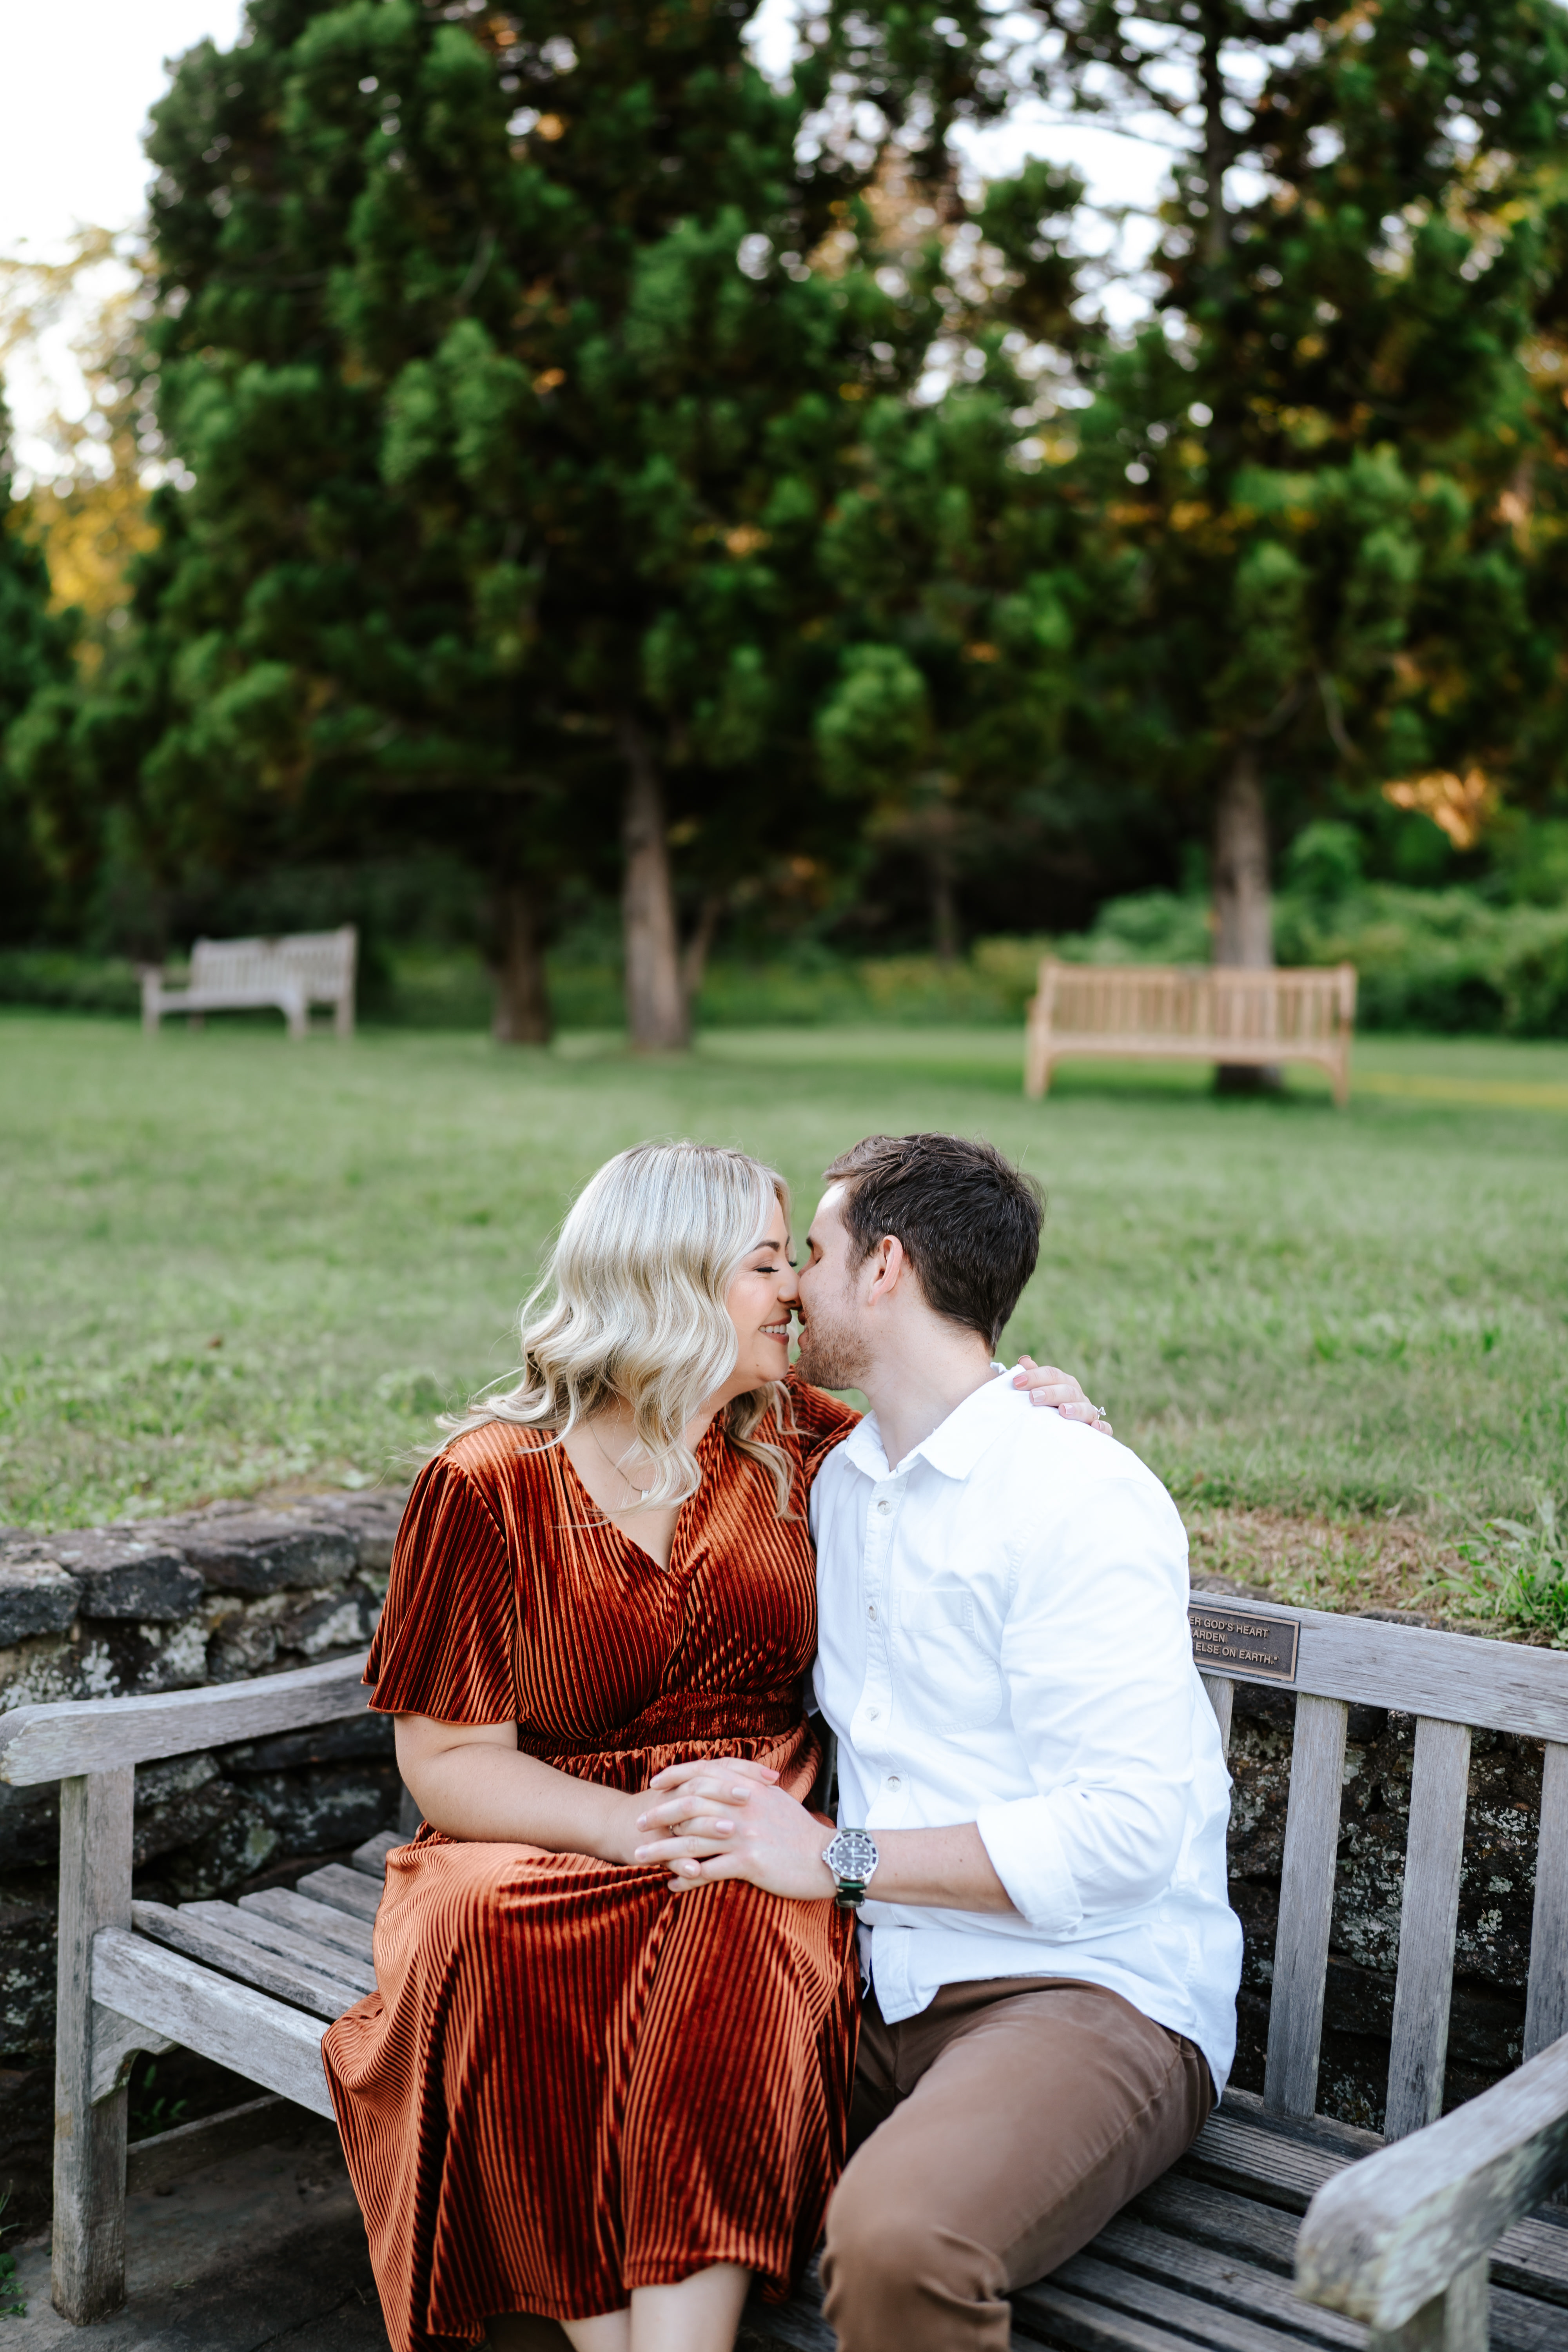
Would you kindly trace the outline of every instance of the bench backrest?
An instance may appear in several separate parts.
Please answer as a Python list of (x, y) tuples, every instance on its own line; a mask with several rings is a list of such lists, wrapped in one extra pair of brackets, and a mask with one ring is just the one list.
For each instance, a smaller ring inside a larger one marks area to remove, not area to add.
[(1310, 2117), (1315, 2104), (1350, 1704), (1397, 1711), (1417, 1719), (1384, 2133), (1394, 2140), (1438, 2118), (1442, 2108), (1472, 1728), (1489, 1728), (1546, 1742), (1522, 2056), (1528, 2060), (1568, 2032), (1568, 1655), (1354, 1617), (1195, 1595), (1190, 1611), (1195, 1655), (1227, 1742), (1235, 1682), (1262, 1683), (1296, 1693), (1295, 1723), (1270, 2011), (1264, 2105), (1279, 2116)]
[(1261, 1041), (1307, 1045), (1335, 1041), (1348, 1033), (1354, 1019), (1355, 968), (1247, 970), (1226, 967), (1101, 966), (1063, 963), (1047, 957), (1038, 971), (1037, 1014), (1054, 1035)]
[(193, 988), (236, 993), (263, 992), (283, 982), (303, 986), (308, 1000), (335, 1002), (353, 985), (357, 941), (356, 929), (348, 925), (335, 931), (223, 940), (197, 939), (192, 951), (190, 978)]
[[(1227, 1745), (1236, 1682), (1254, 1683), (1295, 1694), (1295, 1724), (1271, 1997), (1264, 2104), (1275, 2115), (1310, 2118), (1315, 2106), (1350, 1705), (1409, 1713), (1416, 1721), (1385, 2131), (1394, 2140), (1436, 2119), (1441, 2112), (1473, 1727), (1545, 1741), (1523, 2057), (1528, 2060), (1568, 2032), (1568, 1654), (1356, 1618), (1197, 1595), (1190, 1607), (1194, 1654)], [(120, 1700), (44, 1703), (0, 1716), (0, 1780), (16, 1786), (120, 1770), (141, 1762), (305, 1727), (363, 1710), (364, 1654), (241, 1684)]]

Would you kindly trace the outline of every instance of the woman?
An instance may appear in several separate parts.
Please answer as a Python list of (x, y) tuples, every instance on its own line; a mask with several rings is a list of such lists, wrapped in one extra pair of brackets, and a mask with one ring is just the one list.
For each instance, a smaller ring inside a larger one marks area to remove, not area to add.
[(564, 1222), (545, 1282), (522, 1309), (522, 1381), (470, 1418), (420, 1475), (399, 1534), (385, 1610), (367, 1669), (375, 1707), (396, 1714), (399, 1769), (426, 1818), (416, 1842), (392, 1853), (376, 1927), (377, 1990), (329, 2030), (323, 2052), (392, 2340), (400, 2352), (489, 2337), (500, 2352), (538, 2340), (520, 2314), (557, 2319), (577, 2352), (729, 2352), (751, 2278), (779, 2298), (814, 2245), (844, 2153), (856, 2014), (853, 1915), (826, 1903), (788, 1902), (739, 1881), (675, 1895), (669, 1864), (638, 1856), (676, 1826), (684, 1800), (645, 1793), (663, 1769), (710, 1756), (740, 1759), (732, 1802), (754, 1773), (805, 1799), (821, 1763), (802, 1707), (815, 1634), (815, 1571), (804, 1510), (813, 1468), (857, 1417), (826, 1393), (785, 1379), (795, 1290), (783, 1180), (741, 1152), (678, 1143), (637, 1147), (597, 1171)]

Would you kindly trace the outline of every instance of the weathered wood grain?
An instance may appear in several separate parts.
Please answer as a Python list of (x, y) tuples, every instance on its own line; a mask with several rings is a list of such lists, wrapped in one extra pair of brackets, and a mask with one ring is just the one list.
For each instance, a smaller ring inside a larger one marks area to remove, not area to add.
[(1124, 2214), (1108, 2225), (1086, 2250), (1087, 2254), (1180, 2290), (1206, 2307), (1213, 2305), (1277, 2326), (1317, 2344), (1359, 2352), (1365, 2342), (1365, 2329), (1358, 2321), (1303, 2304), (1288, 2280), (1240, 2255), (1194, 2243)]
[(365, 1921), (374, 1921), (383, 1894), (381, 1885), (361, 1873), (335, 1863), (302, 1875), (297, 1883), (300, 1892), (328, 1906)]
[[(1196, 2319), (1204, 2330), (1198, 2340), (1211, 2352), (1281, 2352), (1284, 2347), (1301, 2352), (1302, 2330), (1300, 2324), (1289, 2329), (1205, 2302), (1198, 2305), (1181, 2290), (1082, 2253), (1070, 2259), (1047, 2283), (1186, 2336), (1190, 2342)], [(1026, 2289), (1015, 2300), (1016, 2310), (1030, 2304), (1038, 2290)], [(1354, 2340), (1358, 2347), (1365, 2339), (1358, 2333)]]
[(93, 2002), (91, 2027), (91, 2095), (94, 2105), (128, 2087), (132, 2063), (138, 2054), (160, 2055), (175, 2046), (171, 2040)]
[(1447, 2293), (1434, 2300), (1403, 2324), (1390, 2330), (1374, 2330), (1369, 2340), (1371, 2352), (1489, 2352), (1490, 2341), (1488, 2282), (1484, 2260), (1475, 2264), (1455, 2280)]
[(137, 1763), (305, 1727), (362, 1711), (368, 1699), (362, 1678), (366, 1653), (355, 1656), (247, 1682), (139, 1697), (47, 1703), (17, 1708), (0, 1717), (0, 1782), (30, 1785), (88, 1773), (98, 1774)]
[(376, 1989), (374, 1968), (339, 1947), (328, 1944), (279, 1921), (220, 1901), (197, 1901), (178, 1906), (179, 1916), (298, 1963), (339, 1984), (352, 2000)]
[[(1397, 1625), (1357, 1616), (1286, 1608), (1248, 1599), (1247, 1614), (1292, 1621), (1301, 1628), (1295, 1689), (1302, 1693), (1568, 1743), (1568, 1654), (1503, 1642)], [(1206, 1661), (1204, 1673), (1243, 1682), (1248, 1677)]]
[(1235, 2254), (1284, 2277), (1293, 2275), (1297, 2217), (1248, 2196), (1170, 2173), (1140, 2194), (1127, 2211), (1195, 2243)]
[(290, 1925), (304, 1934), (365, 1961), (374, 1960), (374, 1931), (368, 1921), (281, 1887), (240, 1896), (239, 1910)]
[(1536, 1880), (1522, 2054), (1527, 2061), (1568, 2032), (1568, 1745), (1551, 1741), (1544, 1751), (1536, 1870)]
[(1235, 1683), (1225, 1676), (1206, 1674), (1202, 1675), (1204, 1685), (1216, 1718), (1224, 1751), (1228, 1758), (1231, 1736)]
[(1315, 2106), (1348, 1713), (1343, 1700), (1303, 1696), (1297, 1702), (1278, 1924), (1275, 1945), (1265, 2086), (1265, 2105), (1272, 2113), (1310, 2118)]
[[(133, 1771), (128, 1763), (116, 1770), (67, 1777), (60, 1790), (60, 1865), (58, 1956), (52, 2294), (56, 2309), (77, 2326), (107, 2317), (124, 2303), (124, 2191), (127, 2109), (124, 2084), (95, 2099), (93, 2084), (94, 1942), (100, 1931), (121, 1932), (131, 1919)], [(97, 1993), (110, 2009), (125, 2015), (124, 2005)]]
[(1416, 1727), (1384, 2133), (1391, 2144), (1437, 2119), (1442, 2108), (1468, 1780), (1470, 1731), (1467, 1726), (1423, 1717)]
[(121, 2013), (142, 2019), (180, 2043), (322, 2116), (333, 2114), (321, 2059), (321, 2027), (313, 2019), (245, 1985), (226, 1979), (183, 1954), (121, 1928), (106, 1928), (94, 1939), (91, 1980), (96, 1998)]
[(384, 1877), (387, 1855), (392, 1849), (408, 1842), (399, 1831), (386, 1831), (376, 1834), (355, 1848), (351, 1856), (351, 1864), (355, 1871), (381, 1882)]
[(357, 1990), (343, 1980), (267, 1949), (254, 1942), (192, 1918), (181, 1911), (159, 1904), (137, 1902), (132, 1906), (132, 1924), (137, 1932), (331, 2022), (360, 1997)]
[[(1345, 2142), (1343, 2153), (1330, 2146), (1312, 2146), (1294, 2126), (1235, 2112), (1249, 2095), (1227, 2091), (1226, 2105), (1207, 2124), (1190, 2151), (1151, 2195), (1192, 2188), (1200, 2197), (1231, 2192), (1235, 2205), (1256, 2202), (1295, 2217), (1304, 2213), (1320, 2186), (1381, 2145), (1374, 2136), (1348, 2126), (1337, 2126)], [(1492, 2254), (1493, 2284), (1568, 2308), (1568, 2225), (1533, 2218), (1515, 2221), (1496, 2242)], [(1568, 2346), (1568, 2324), (1563, 2323), (1563, 2342)]]
[[(1014, 2299), (1015, 2327), (1012, 2344), (1038, 2341), (1053, 2347), (1069, 2346), (1076, 2352), (1194, 2352), (1194, 2338), (1188, 2328), (1179, 2332), (1067, 2291), (1057, 2276), (1021, 2291)], [(1279, 2336), (1270, 2329), (1263, 2336), (1267, 2352), (1301, 2352), (1300, 2338)]]
[(1459, 2109), (1325, 2182), (1313, 2197), (1297, 2244), (1297, 2282), (1303, 2296), (1389, 2331), (1404, 2325), (1490, 2250), (1510, 2223), (1528, 2212), (1561, 2174), (1568, 2148), (1568, 2039), (1564, 2039)]

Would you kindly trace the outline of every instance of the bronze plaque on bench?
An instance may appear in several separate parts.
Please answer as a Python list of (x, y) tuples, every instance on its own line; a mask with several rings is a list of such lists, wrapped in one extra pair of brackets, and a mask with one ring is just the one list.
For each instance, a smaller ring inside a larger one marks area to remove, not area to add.
[(1200, 1669), (1221, 1673), (1235, 1678), (1293, 1684), (1296, 1680), (1300, 1628), (1298, 1620), (1265, 1616), (1249, 1611), (1245, 1604), (1193, 1598), (1188, 1608), (1194, 1661)]

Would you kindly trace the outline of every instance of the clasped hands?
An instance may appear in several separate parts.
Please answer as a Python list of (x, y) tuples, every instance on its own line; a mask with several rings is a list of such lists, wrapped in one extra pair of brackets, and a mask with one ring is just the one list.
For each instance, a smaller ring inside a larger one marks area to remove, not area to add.
[(755, 1760), (712, 1759), (672, 1765), (653, 1778), (640, 1801), (636, 1821), (639, 1839), (628, 1858), (636, 1864), (665, 1864), (677, 1895), (722, 1879), (743, 1878), (770, 1893), (788, 1899), (826, 1899), (835, 1894), (835, 1881), (821, 1854), (833, 1835), (833, 1823), (811, 1812), (781, 1787), (777, 1772)]

